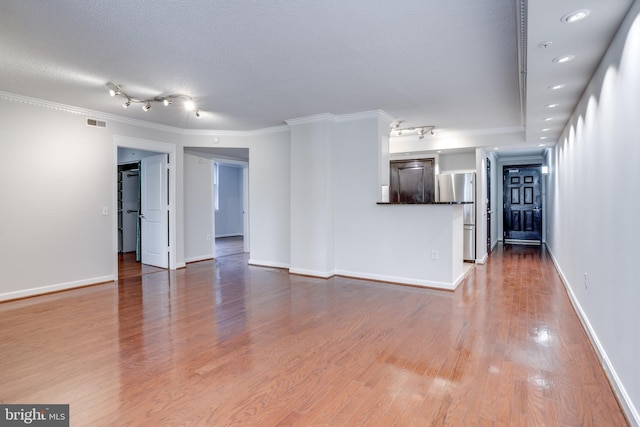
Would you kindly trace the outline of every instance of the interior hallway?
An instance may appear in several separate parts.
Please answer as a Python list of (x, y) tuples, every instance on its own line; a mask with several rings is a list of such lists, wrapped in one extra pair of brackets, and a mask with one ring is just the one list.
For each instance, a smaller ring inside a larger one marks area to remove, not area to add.
[(12, 326), (0, 328), (0, 400), (4, 403), (70, 403), (72, 425), (316, 425), (457, 425), (616, 426), (627, 425), (594, 352), (574, 312), (549, 256), (539, 247), (498, 246), (485, 265), (477, 265), (454, 293), (337, 277), (326, 280), (288, 274), (285, 270), (248, 266), (246, 254), (189, 264), (186, 269), (145, 274), (111, 283), (0, 304), (0, 324)]

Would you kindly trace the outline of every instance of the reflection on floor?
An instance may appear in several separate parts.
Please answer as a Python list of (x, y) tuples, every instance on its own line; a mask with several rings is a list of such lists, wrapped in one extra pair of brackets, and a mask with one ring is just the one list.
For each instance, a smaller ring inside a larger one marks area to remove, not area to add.
[(144, 264), (135, 260), (136, 256), (135, 252), (130, 252), (126, 253), (118, 253), (118, 278), (121, 279), (139, 276), (164, 270), (165, 269)]
[(221, 237), (215, 239), (215, 257), (217, 258), (228, 255), (243, 253), (244, 251), (244, 241), (243, 236), (233, 236), (229, 237)]

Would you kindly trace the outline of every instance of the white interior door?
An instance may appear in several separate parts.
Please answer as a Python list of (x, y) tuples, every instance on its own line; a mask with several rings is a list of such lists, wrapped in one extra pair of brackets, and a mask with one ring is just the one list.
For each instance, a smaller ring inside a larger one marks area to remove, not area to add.
[(167, 153), (142, 158), (140, 171), (141, 187), (141, 263), (168, 269), (168, 182)]

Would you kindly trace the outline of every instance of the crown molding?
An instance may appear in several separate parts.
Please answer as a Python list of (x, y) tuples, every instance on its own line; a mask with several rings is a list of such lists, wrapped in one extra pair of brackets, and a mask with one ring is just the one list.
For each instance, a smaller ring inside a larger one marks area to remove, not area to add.
[(282, 125), (247, 131), (204, 129), (190, 129), (174, 127), (118, 115), (64, 104), (16, 94), (0, 91), (0, 100), (15, 102), (46, 109), (85, 116), (107, 121), (112, 121), (181, 135), (198, 136), (257, 136), (289, 131), (290, 126), (324, 121), (337, 122), (335, 123), (373, 118), (392, 121), (396, 119), (382, 110), (376, 110), (338, 115), (327, 113), (285, 120), (286, 125)]
[(473, 129), (458, 131), (448, 131), (445, 129), (435, 127), (436, 136), (482, 136), (490, 135), (511, 134), (520, 133), (524, 132), (524, 126), (518, 126), (516, 127), (493, 128), (477, 129)]
[(288, 126), (293, 126), (302, 124), (315, 123), (323, 121), (327, 121), (334, 122), (336, 121), (335, 115), (328, 113), (319, 114), (315, 115), (289, 119), (285, 120)]
[(284, 120), (289, 126), (296, 125), (319, 122), (322, 121), (329, 121), (338, 123), (342, 122), (366, 119), (382, 119), (392, 121), (396, 119), (394, 117), (382, 110), (369, 110), (371, 111), (358, 112), (339, 115), (335, 115), (331, 113), (326, 113), (290, 119)]
[(182, 135), (211, 136), (257, 136), (267, 134), (289, 131), (289, 126), (283, 125), (248, 131), (243, 131), (204, 129), (190, 129), (174, 127), (108, 113), (98, 111), (30, 97), (25, 96), (2, 91), (0, 91), (0, 100), (14, 102), (45, 109), (84, 116), (98, 119), (112, 121)]

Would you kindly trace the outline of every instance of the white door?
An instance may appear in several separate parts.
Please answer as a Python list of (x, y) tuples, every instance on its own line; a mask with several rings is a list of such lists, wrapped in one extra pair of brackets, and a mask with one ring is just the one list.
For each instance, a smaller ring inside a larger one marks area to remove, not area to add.
[(167, 153), (153, 156), (142, 158), (140, 171), (141, 187), (141, 263), (146, 264), (168, 269), (168, 182)]

